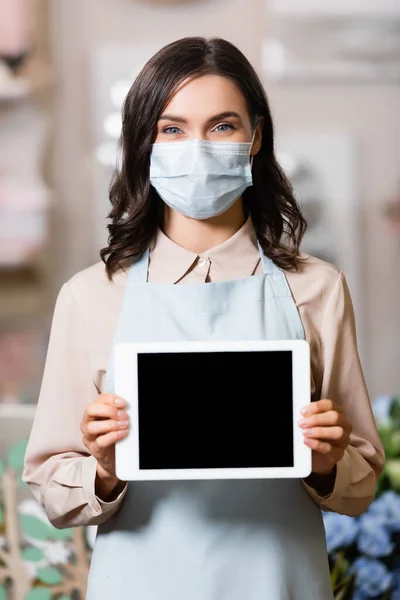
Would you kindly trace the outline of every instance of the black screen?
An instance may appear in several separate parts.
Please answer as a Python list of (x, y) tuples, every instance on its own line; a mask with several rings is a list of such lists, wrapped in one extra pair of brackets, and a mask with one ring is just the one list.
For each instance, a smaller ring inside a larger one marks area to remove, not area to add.
[(139, 354), (138, 359), (139, 453), (139, 469), (203, 469), (224, 468), (293, 467), (292, 355), (290, 351), (251, 351), (244, 352), (157, 353)]

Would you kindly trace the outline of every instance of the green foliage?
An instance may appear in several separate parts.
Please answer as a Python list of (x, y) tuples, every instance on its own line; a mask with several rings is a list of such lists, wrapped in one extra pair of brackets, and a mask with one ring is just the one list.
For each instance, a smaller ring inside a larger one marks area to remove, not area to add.
[(51, 530), (48, 524), (34, 516), (30, 515), (20, 514), (20, 523), (22, 532), (27, 536), (40, 540), (47, 540), (51, 539)]
[(25, 595), (24, 600), (51, 600), (52, 598), (52, 593), (50, 589), (43, 587), (37, 587), (31, 590)]
[(60, 584), (62, 580), (62, 576), (59, 570), (53, 567), (48, 567), (44, 568), (38, 569), (37, 574), (37, 578), (43, 583), (50, 585), (56, 585)]
[[(383, 472), (378, 482), (376, 493), (377, 496), (388, 490), (393, 490), (400, 493), (400, 397), (392, 397), (388, 405), (387, 415), (383, 415), (381, 410), (377, 420), (377, 424), (380, 438), (384, 447), (386, 460)], [(385, 397), (381, 397), (378, 401), (382, 401)]]
[(24, 439), (12, 445), (8, 452), (7, 462), (9, 467), (10, 468), (17, 472), (22, 471), (24, 464), (24, 459), (28, 440)]
[(58, 529), (54, 527), (50, 524), (49, 526), (51, 530), (51, 538), (49, 538), (53, 540), (64, 541), (71, 540), (73, 536), (73, 530), (71, 529)]
[(41, 540), (68, 540), (72, 538), (72, 529), (66, 529), (60, 530), (54, 527), (49, 523), (47, 523), (31, 515), (26, 515), (22, 514), (20, 517), (20, 523), (22, 531), (26, 536)]
[(349, 576), (344, 578), (341, 584), (334, 589), (334, 594), (335, 600), (352, 600), (354, 591), (354, 578)]
[(33, 562), (39, 562), (44, 559), (44, 555), (43, 551), (39, 548), (31, 547), (27, 547), (29, 548), (24, 548), (21, 553), (21, 556), (24, 561)]

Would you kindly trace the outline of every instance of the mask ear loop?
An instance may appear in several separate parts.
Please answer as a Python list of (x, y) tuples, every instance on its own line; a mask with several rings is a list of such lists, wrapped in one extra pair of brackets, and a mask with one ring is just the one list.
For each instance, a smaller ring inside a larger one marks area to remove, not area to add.
[[(250, 148), (250, 152), (251, 152), (254, 142), (257, 131), (257, 129), (256, 129), (259, 119), (257, 116), (255, 124), (256, 126), (254, 130), (251, 142)], [(250, 166), (252, 169), (254, 160), (254, 155), (250, 155)]]

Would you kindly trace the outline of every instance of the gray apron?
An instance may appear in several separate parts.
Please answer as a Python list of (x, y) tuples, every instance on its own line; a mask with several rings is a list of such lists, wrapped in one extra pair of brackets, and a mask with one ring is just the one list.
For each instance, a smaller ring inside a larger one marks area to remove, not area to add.
[[(259, 600), (333, 600), (324, 529), (320, 510), (297, 479), (281, 480), (254, 480), (129, 482), (127, 492), (118, 512), (99, 528), (92, 558), (88, 584), (87, 600)], [(131, 266), (126, 290), (115, 336), (115, 342), (290, 339), (304, 339), (304, 330), (284, 273), (260, 251), (265, 274), (227, 281), (193, 285), (167, 285), (147, 282), (149, 252)], [(268, 388), (268, 373), (254, 372), (248, 376), (260, 378), (260, 390)], [(107, 375), (107, 390), (113, 392), (112, 360)], [(277, 425), (266, 422), (266, 436), (276, 434)]]

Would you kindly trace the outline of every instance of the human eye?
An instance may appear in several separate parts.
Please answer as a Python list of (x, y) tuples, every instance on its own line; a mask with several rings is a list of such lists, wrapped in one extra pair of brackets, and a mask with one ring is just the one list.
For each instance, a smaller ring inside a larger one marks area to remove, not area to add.
[(213, 131), (220, 132), (224, 132), (232, 130), (236, 130), (235, 126), (231, 123), (227, 122), (225, 123), (221, 123), (216, 126)]
[(163, 134), (172, 135), (178, 135), (183, 132), (182, 131), (179, 127), (175, 126), (167, 126), (169, 127), (165, 127), (162, 131)]

